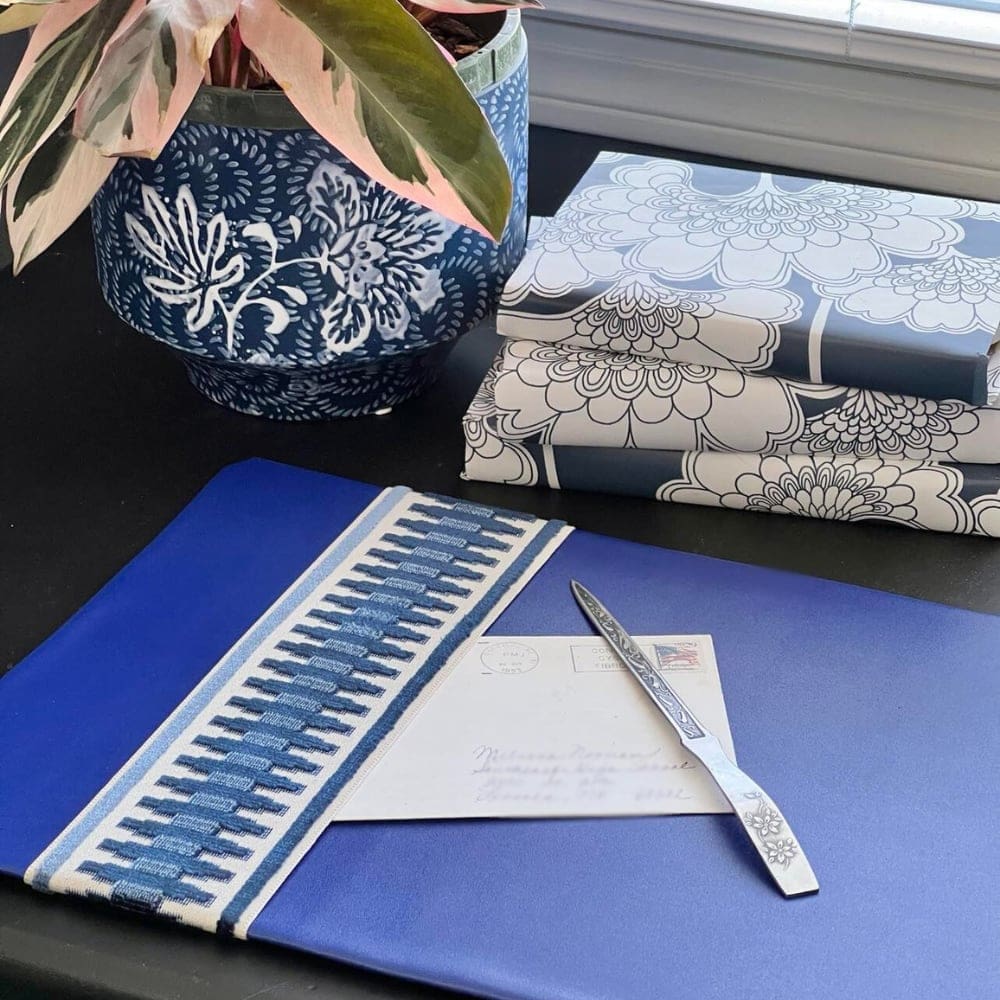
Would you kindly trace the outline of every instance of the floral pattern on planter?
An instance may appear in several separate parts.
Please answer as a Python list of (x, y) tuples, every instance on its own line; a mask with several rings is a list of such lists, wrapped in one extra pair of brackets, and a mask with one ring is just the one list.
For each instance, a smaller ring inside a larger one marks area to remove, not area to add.
[[(253, 278), (248, 278), (248, 254), (240, 253), (231, 237), (233, 228), (222, 211), (211, 217), (203, 227), (189, 185), (180, 186), (173, 213), (153, 187), (142, 187), (143, 218), (126, 213), (126, 225), (136, 250), (152, 266), (141, 281), (160, 303), (188, 305), (184, 319), (189, 334), (199, 333), (218, 318), (224, 323), (225, 349), (231, 356), (244, 331), (243, 312), (260, 308), (268, 315), (265, 332), (277, 338), (292, 322), (291, 308), (308, 305), (308, 296), (296, 279), (297, 273), (312, 271), (329, 280), (320, 333), (325, 349), (336, 356), (364, 346), (374, 334), (385, 341), (405, 338), (413, 312), (425, 313), (441, 297), (440, 270), (434, 265), (454, 227), (437, 214), (382, 189), (372, 181), (357, 180), (340, 163), (323, 161), (307, 183), (311, 213), (329, 224), (318, 244), (299, 252), (303, 231), (300, 216), (291, 215), (276, 224), (257, 222), (242, 227), (242, 241), (255, 240), (268, 249), (266, 261)], [(266, 352), (249, 356), (252, 363), (266, 363)]]
[(238, 365), (186, 354), (182, 358), (191, 383), (212, 401), (247, 414), (290, 420), (359, 416), (389, 408), (411, 397), (434, 382), (451, 346), (445, 341), (416, 356), (396, 355), (385, 359), (347, 366), (331, 365), (301, 369)]
[[(117, 314), (136, 329), (182, 352), (193, 381), (211, 398), (240, 410), (283, 418), (304, 419), (349, 415), (394, 405), (427, 385), (448, 352), (433, 349), (469, 331), (494, 309), (502, 287), (523, 253), (526, 231), (527, 109), (527, 57), (522, 45), (521, 58), (506, 78), (478, 96), (510, 169), (515, 193), (511, 217), (499, 245), (373, 183), (311, 129), (268, 130), (184, 122), (157, 161), (123, 159), (93, 202), (93, 221), (99, 280), (107, 300)], [(379, 365), (384, 365), (385, 385), (377, 389)], [(360, 392), (348, 388), (359, 381), (369, 387)], [(299, 375), (311, 372), (308, 391)], [(342, 388), (347, 392), (340, 406), (335, 398)]]

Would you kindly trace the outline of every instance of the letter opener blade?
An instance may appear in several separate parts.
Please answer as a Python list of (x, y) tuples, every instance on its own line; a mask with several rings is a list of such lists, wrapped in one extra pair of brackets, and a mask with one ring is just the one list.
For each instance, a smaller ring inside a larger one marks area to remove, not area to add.
[(778, 887), (786, 897), (815, 893), (820, 886), (802, 849), (786, 820), (772, 799), (727, 756), (717, 738), (705, 728), (645, 655), (635, 641), (597, 598), (577, 581), (571, 581), (572, 593), (586, 616), (676, 731), (683, 746), (703, 764), (732, 807), (736, 816)]

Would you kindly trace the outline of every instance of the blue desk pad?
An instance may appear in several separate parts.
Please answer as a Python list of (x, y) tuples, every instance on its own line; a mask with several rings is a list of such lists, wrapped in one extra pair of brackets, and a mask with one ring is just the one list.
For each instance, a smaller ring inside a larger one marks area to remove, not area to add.
[[(249, 937), (487, 996), (539, 1000), (661, 1000), (666, 997), (738, 997), (742, 1000), (991, 996), (1000, 980), (1000, 911), (994, 899), (1000, 875), (995, 786), (1000, 767), (999, 618), (825, 581), (655, 548), (579, 531), (567, 539), (491, 628), (493, 634), (572, 634), (588, 632), (567, 585), (576, 576), (594, 589), (634, 633), (679, 632), (713, 634), (740, 764), (780, 802), (806, 848), (822, 887), (819, 895), (788, 901), (779, 897), (732, 817), (333, 824), (250, 925)], [(40, 648), (0, 680), (0, 871), (19, 878), (236, 640), (379, 491), (373, 486), (253, 460), (223, 470), (160, 536)]]

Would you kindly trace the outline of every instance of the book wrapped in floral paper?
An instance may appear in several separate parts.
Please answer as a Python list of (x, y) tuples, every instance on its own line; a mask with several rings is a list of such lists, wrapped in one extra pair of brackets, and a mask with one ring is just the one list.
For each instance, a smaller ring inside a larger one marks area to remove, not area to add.
[[(1000, 392), (992, 394), (989, 407), (976, 407), (958, 400), (936, 400), (849, 387), (815, 384), (772, 375), (751, 375), (737, 371), (525, 340), (507, 340), (501, 350), (495, 386), (496, 429), (506, 439), (536, 438), (541, 444), (702, 451), (728, 451), (767, 454), (833, 454), (861, 458), (874, 457), (973, 463), (1000, 463)], [(1000, 380), (1000, 353), (992, 374)]]
[(876, 521), (945, 532), (1000, 537), (1000, 464), (969, 464), (837, 455), (777, 455), (607, 447), (587, 447), (541, 444), (537, 438), (507, 439), (498, 433), (495, 391), (500, 365), (494, 364), (464, 417), (465, 479), (632, 495), (664, 501), (846, 521)]
[(634, 354), (750, 373), (767, 372), (817, 384), (826, 383), (985, 405), (988, 395), (988, 358), (1000, 327), (1000, 205), (615, 153), (601, 153), (552, 220), (538, 234), (504, 292), (497, 328), (505, 336)]

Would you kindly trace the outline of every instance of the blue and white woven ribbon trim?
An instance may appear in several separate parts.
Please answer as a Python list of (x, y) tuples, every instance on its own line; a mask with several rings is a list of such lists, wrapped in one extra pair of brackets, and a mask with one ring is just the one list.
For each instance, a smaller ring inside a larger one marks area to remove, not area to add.
[(391, 732), (429, 686), (498, 615), (570, 531), (564, 524), (396, 488), (384, 491), (251, 628), (26, 873), (26, 882), (44, 890), (97, 897), (209, 930), (245, 937), (248, 927), (391, 740)]

